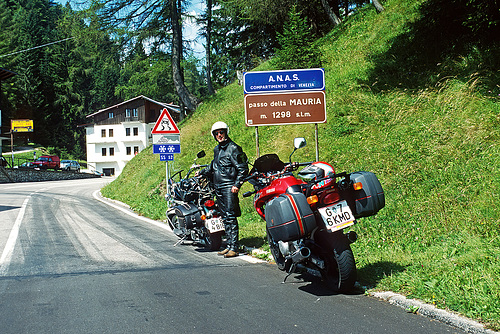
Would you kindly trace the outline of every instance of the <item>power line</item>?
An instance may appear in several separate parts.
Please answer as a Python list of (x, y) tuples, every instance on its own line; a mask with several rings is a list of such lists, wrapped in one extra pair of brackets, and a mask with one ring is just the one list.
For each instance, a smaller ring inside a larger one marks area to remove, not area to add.
[(23, 50), (7, 54), (3, 55), (0, 55), (0, 58), (9, 56), (29, 51), (47, 46), (58, 43), (66, 41), (74, 38), (75, 37), (71, 37), (65, 39), (53, 42), (38, 46)]

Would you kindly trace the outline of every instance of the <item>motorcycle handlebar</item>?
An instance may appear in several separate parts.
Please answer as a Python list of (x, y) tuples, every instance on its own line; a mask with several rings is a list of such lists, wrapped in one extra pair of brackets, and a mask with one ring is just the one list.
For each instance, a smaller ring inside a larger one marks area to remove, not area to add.
[(171, 176), (170, 178), (172, 181), (174, 177), (178, 174), (182, 173), (184, 170), (180, 170), (178, 171)]
[(250, 191), (243, 193), (243, 194), (242, 196), (246, 198), (247, 197), (251, 196), (251, 195), (255, 194), (255, 191)]
[(258, 172), (254, 172), (243, 179), (243, 183), (248, 181), (252, 179), (253, 178), (255, 178), (258, 174)]
[[(293, 162), (295, 163), (288, 164), (280, 171), (275, 171), (277, 172), (272, 174), (278, 174), (292, 170), (290, 171), (292, 171), (298, 168), (298, 167), (310, 165), (313, 162), (303, 162), (301, 163), (297, 162)], [(243, 182), (246, 182), (252, 179), (257, 177), (259, 174), (259, 172), (254, 172), (243, 179)]]
[(297, 167), (306, 166), (307, 166), (313, 163), (314, 162), (292, 162), (292, 163), (285, 166), (285, 169), (290, 168), (291, 166), (292, 170), (299, 168)]
[(192, 169), (204, 168), (208, 166), (208, 164), (198, 165), (194, 164), (191, 166), (191, 170)]

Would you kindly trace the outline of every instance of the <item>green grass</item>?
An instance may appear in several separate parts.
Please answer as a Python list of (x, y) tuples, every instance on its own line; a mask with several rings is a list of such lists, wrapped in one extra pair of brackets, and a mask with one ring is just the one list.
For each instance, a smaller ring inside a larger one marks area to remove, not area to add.
[[(439, 60), (422, 57), (406, 58), (408, 54), (426, 53), (425, 45), (411, 45), (408, 35), (419, 41), (418, 23), (425, 20), (418, 11), (418, 5), (426, 1), (387, 0), (385, 13), (377, 14), (372, 8), (361, 11), (318, 42), (326, 74), (327, 123), (319, 125), (320, 160), (331, 163), (338, 172), (364, 170), (375, 172), (384, 186), (387, 206), (376, 216), (362, 219), (353, 227), (360, 239), (352, 246), (356, 257), (360, 282), (372, 290), (390, 290), (457, 312), (486, 324), (493, 329), (500, 331), (500, 207), (497, 202), (500, 197), (500, 107), (499, 64), (494, 64), (499, 48), (488, 50), (470, 48), (468, 53), (448, 55)], [(210, 135), (211, 124), (218, 119), (230, 125), (230, 136), (242, 146), (252, 162), (256, 155), (254, 128), (244, 127), (243, 89), (235, 83), (221, 90), (202, 104), (196, 113), (180, 124), (183, 154), (176, 156), (175, 169), (187, 168), (199, 150), (204, 149), (208, 155), (199, 163), (209, 163), (215, 142)], [(142, 214), (157, 219), (164, 219), (165, 204), (164, 193), (165, 165), (147, 149), (134, 158), (125, 168), (120, 177), (103, 190), (104, 195), (126, 202)], [(304, 136), (310, 144), (297, 152), (293, 160), (310, 161), (315, 159), (314, 125), (259, 127), (260, 154), (278, 153), (283, 160), (288, 158), (294, 137)], [(241, 240), (244, 245), (266, 249), (264, 224), (253, 210), (251, 199), (242, 199)], [(258, 70), (269, 70), (269, 63), (264, 63)], [(241, 191), (251, 189), (247, 183)]]
[[(33, 145), (28, 146), (30, 147), (31, 151), (14, 152), (14, 165), (16, 166), (29, 161), (33, 161), (34, 156), (33, 155), (33, 150), (37, 152), (37, 157), (44, 154), (42, 148), (33, 146)], [(2, 156), (4, 156), (10, 164), (12, 158), (12, 154), (10, 153), (2, 153)], [(9, 149), (10, 151), (10, 145), (8, 145)]]

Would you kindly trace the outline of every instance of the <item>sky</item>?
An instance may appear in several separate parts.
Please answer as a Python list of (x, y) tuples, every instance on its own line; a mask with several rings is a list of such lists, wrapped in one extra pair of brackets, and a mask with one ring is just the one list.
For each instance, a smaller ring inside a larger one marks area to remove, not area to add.
[[(190, 41), (191, 48), (195, 51), (195, 57), (200, 58), (205, 58), (205, 49), (203, 44), (204, 42), (204, 37), (199, 36), (199, 30), (200, 28), (194, 19), (184, 21), (183, 28), (183, 39)], [(197, 17), (202, 14), (205, 10), (205, 1), (201, 0), (192, 0), (190, 8), (188, 10), (189, 14)]]

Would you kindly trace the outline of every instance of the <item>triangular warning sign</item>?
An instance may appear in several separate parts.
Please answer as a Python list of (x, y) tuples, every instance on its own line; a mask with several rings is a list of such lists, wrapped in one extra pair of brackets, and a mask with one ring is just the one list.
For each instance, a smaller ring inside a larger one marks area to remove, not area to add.
[(166, 108), (165, 108), (160, 115), (155, 125), (152, 130), (152, 134), (179, 134), (180, 132), (177, 126), (168, 112)]

